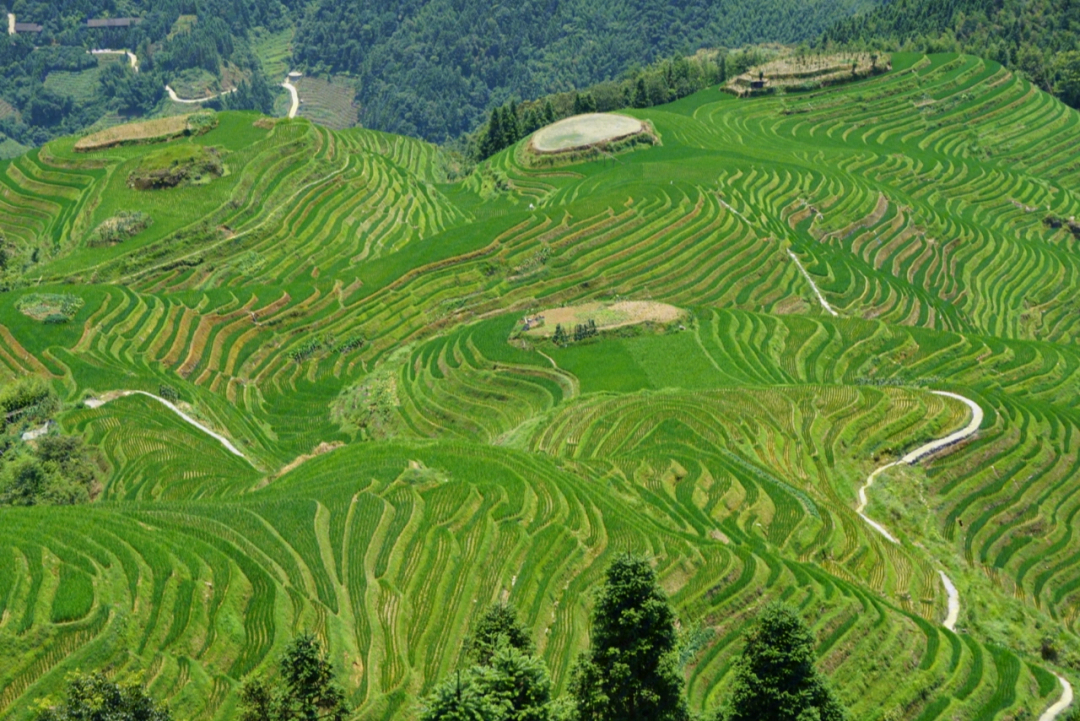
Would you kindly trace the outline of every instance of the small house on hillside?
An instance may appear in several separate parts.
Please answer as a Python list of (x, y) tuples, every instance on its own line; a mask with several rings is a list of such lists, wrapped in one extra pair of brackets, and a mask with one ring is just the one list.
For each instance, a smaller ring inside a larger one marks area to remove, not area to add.
[(43, 30), (43, 25), (32, 23), (14, 23), (14, 33), (41, 33)]
[(123, 18), (113, 18), (87, 19), (87, 28), (125, 28), (140, 24), (143, 18), (133, 17), (127, 17)]

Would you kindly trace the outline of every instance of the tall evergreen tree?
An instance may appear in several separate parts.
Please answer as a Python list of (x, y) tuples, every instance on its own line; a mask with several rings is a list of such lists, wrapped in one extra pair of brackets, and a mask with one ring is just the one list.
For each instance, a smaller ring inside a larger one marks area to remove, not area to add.
[(576, 116), (578, 114), (593, 113), (597, 111), (597, 107), (595, 99), (592, 93), (587, 92), (583, 93), (576, 93), (574, 97), (573, 106), (573, 112)]
[(426, 700), (419, 721), (500, 721), (499, 709), (489, 700), (476, 683), (473, 674), (457, 672), (453, 677), (436, 687), (434, 691)]
[(487, 610), (478, 623), (476, 628), (466, 643), (468, 655), (479, 665), (488, 665), (498, 649), (505, 645), (527, 654), (533, 653), (533, 643), (524, 625), (518, 620), (515, 609), (509, 603), (497, 603)]
[(532, 655), (533, 642), (510, 604), (500, 603), (490, 608), (480, 620), (466, 644), (467, 654), (477, 662), (476, 666), (455, 675), (438, 686), (425, 703), (421, 721), (550, 721), (550, 677), (544, 661)]
[(241, 721), (344, 721), (349, 715), (343, 690), (335, 683), (333, 669), (320, 642), (312, 634), (304, 634), (294, 639), (289, 645), (280, 662), (280, 678), (272, 682), (265, 679), (249, 680), (241, 690), (242, 711), (240, 715)]
[(717, 713), (717, 721), (847, 721), (846, 713), (814, 666), (814, 641), (809, 629), (795, 611), (788, 606), (779, 603), (767, 606), (748, 635), (745, 648), (737, 662), (729, 706)]
[(617, 559), (609, 568), (594, 610), (591, 647), (579, 660), (570, 685), (581, 721), (686, 721), (689, 716), (682, 690), (683, 682), (674, 653), (677, 640), (674, 613), (649, 563), (643, 558), (626, 555)]
[(545, 125), (550, 125), (556, 121), (556, 115), (554, 107), (550, 99), (545, 101), (543, 108), (543, 120)]

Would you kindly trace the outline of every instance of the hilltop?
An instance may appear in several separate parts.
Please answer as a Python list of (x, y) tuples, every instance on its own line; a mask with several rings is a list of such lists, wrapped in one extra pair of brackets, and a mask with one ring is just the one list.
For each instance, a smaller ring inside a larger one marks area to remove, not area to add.
[[(0, 295), (0, 375), (6, 385), (33, 374), (47, 382), (22, 394), (4, 392), (6, 452), (42, 457), (34, 430), (83, 438), (95, 475), (82, 505), (0, 507), (0, 709), (4, 718), (28, 718), (36, 700), (57, 694), (68, 671), (107, 668), (123, 678), (141, 678), (183, 718), (232, 718), (242, 678), (271, 665), (293, 635), (309, 629), (326, 642), (358, 717), (413, 718), (417, 698), (461, 663), (463, 638), (487, 603), (513, 600), (561, 690), (586, 640), (590, 595), (612, 557), (625, 550), (649, 555), (680, 616), (683, 668), (692, 710), (712, 708), (724, 699), (743, 624), (770, 600), (787, 600), (812, 624), (819, 663), (856, 719), (1036, 718), (1059, 699), (1079, 660), (1075, 480), (1080, 439), (1080, 246), (1076, 112), (998, 63), (966, 55), (897, 53), (880, 61), (889, 70), (847, 83), (741, 99), (715, 85), (664, 106), (618, 110), (635, 132), (563, 143), (548, 163), (524, 137), (462, 178), (446, 150), (414, 138), (225, 110), (186, 134), (100, 148), (67, 135), (0, 165), (0, 224), (5, 292)], [(146, 187), (139, 179), (178, 166), (192, 171), (170, 187)]]

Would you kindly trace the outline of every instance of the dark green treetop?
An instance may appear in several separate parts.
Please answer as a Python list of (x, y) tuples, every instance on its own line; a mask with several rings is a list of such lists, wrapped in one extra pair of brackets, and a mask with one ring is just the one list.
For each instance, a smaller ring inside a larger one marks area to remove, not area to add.
[(717, 721), (847, 721), (846, 712), (815, 668), (814, 639), (809, 629), (798, 614), (787, 605), (776, 603), (767, 606), (748, 635), (745, 648), (737, 662), (729, 706), (718, 713)]
[(343, 721), (349, 714), (343, 691), (334, 680), (332, 667), (320, 642), (312, 634), (305, 634), (293, 639), (280, 661), (280, 680), (272, 684), (266, 678), (247, 681), (241, 691), (242, 712), (240, 717), (241, 721)]
[(675, 657), (677, 638), (674, 613), (648, 560), (624, 554), (610, 566), (594, 610), (591, 648), (579, 660), (570, 685), (581, 721), (613, 721), (637, 718), (642, 721), (685, 721), (689, 716), (682, 690), (683, 681)]
[(157, 704), (139, 685), (119, 685), (111, 681), (101, 673), (87, 675), (77, 675), (69, 679), (69, 684), (64, 702), (57, 706), (42, 711), (37, 717), (37, 721), (170, 721), (171, 717), (167, 706)]

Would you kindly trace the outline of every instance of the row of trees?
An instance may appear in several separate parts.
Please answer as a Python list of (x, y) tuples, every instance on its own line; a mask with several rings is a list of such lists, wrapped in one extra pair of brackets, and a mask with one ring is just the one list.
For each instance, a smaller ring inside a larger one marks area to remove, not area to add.
[(624, 108), (643, 108), (664, 104), (725, 81), (731, 75), (739, 74), (763, 60), (762, 53), (754, 48), (732, 53), (724, 51), (702, 52), (690, 57), (680, 55), (659, 61), (645, 68), (635, 69), (619, 80), (597, 83), (579, 91), (557, 93), (521, 103), (513, 100), (492, 110), (486, 123), (463, 141), (467, 154), (475, 160), (482, 160), (513, 144), (538, 129), (564, 117), (591, 112), (607, 112)]
[[(550, 676), (527, 631), (508, 604), (496, 604), (483, 615), (466, 644), (466, 657), (471, 665), (440, 683), (424, 701), (419, 721), (688, 721), (691, 717), (683, 690), (683, 672), (678, 660), (679, 638), (674, 612), (649, 563), (643, 558), (623, 555), (608, 568), (593, 611), (590, 647), (576, 662), (567, 698), (553, 699)], [(747, 635), (745, 647), (737, 662), (727, 704), (710, 715), (717, 721), (846, 721), (847, 714), (814, 667), (814, 637), (791, 608), (776, 603), (767, 607)], [(344, 691), (334, 680), (334, 670), (320, 642), (309, 634), (291, 641), (273, 678), (251, 678), (242, 686), (240, 721), (344, 721), (350, 714)], [(39, 713), (36, 721), (171, 721), (170, 712), (137, 686), (116, 684), (100, 674), (72, 678), (64, 701)]]
[[(574, 668), (567, 698), (552, 699), (550, 676), (542, 660), (535, 655), (533, 642), (509, 605), (497, 604), (485, 614), (467, 645), (467, 657), (473, 665), (448, 677), (426, 700), (420, 721), (644, 721), (689, 721), (690, 716), (683, 688), (683, 671), (679, 664), (679, 639), (674, 612), (649, 563), (643, 558), (623, 555), (608, 568), (593, 611), (589, 649), (580, 656)], [(747, 636), (745, 647), (738, 660), (727, 704), (711, 714), (718, 721), (845, 721), (845, 710), (814, 667), (814, 638), (794, 610), (778, 604), (767, 607)]]

